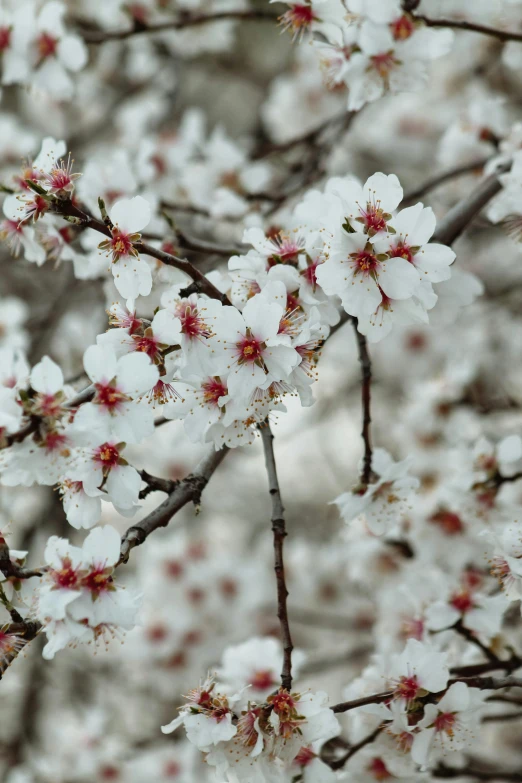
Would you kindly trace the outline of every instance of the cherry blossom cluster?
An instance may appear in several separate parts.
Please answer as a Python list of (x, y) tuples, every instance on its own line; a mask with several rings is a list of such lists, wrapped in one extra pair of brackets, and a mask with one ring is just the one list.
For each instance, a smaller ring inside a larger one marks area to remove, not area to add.
[(348, 89), (348, 109), (357, 111), (365, 104), (377, 100), (387, 93), (421, 90), (428, 78), (429, 63), (446, 55), (453, 45), (453, 32), (447, 29), (438, 30), (429, 28), (412, 13), (406, 12), (400, 0), (347, 0), (346, 4), (338, 0), (311, 0), (311, 2), (295, 3), (288, 2), (289, 8), (282, 16), (282, 23), (299, 37), (306, 30), (319, 34), (313, 43), (319, 57), (327, 86), (331, 89), (344, 84)]
[(0, 12), (1, 85), (30, 85), (33, 90), (46, 92), (58, 100), (69, 100), (74, 94), (74, 84), (72, 75), (85, 67), (88, 58), (86, 45), (79, 36), (71, 32), (65, 24), (66, 4), (57, 0), (24, 0), (20, 3), (15, 0), (4, 0)]

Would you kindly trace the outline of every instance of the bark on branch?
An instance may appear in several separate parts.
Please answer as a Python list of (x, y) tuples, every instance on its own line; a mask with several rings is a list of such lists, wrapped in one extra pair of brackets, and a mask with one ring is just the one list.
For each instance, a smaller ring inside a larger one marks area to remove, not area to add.
[(290, 692), (292, 684), (292, 657), (293, 645), (290, 631), (287, 604), (288, 592), (285, 579), (283, 550), (284, 540), (287, 534), (284, 516), (284, 510), (278, 480), (273, 444), (273, 437), (268, 419), (259, 427), (263, 444), (269, 489), (272, 501), (272, 515), (271, 520), (274, 539), (274, 569), (276, 577), (277, 587), (278, 616), (280, 623), (284, 654), (281, 676), (282, 687)]

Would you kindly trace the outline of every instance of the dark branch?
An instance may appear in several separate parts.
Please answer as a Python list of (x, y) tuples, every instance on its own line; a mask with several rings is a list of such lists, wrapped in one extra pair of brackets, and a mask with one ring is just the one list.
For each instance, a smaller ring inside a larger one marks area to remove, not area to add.
[(452, 628), (470, 643), (473, 644), (481, 650), (489, 661), (496, 664), (502, 663), (496, 654), (484, 644), (468, 629), (464, 627), (460, 619)]
[(366, 746), (374, 741), (385, 727), (380, 724), (377, 728), (359, 742), (350, 747), (348, 751), (340, 758), (333, 761), (327, 762), (332, 770), (338, 770), (344, 767), (346, 763), (353, 755)]
[(484, 179), (472, 193), (453, 207), (439, 223), (431, 241), (451, 245), (463, 232), (475, 217), (490, 200), (503, 188), (498, 175), (510, 168), (511, 161)]
[(490, 158), (483, 158), (472, 163), (468, 163), (454, 168), (431, 178), (425, 181), (422, 185), (406, 194), (401, 205), (403, 207), (417, 201), (425, 195), (445, 183), (470, 173), (482, 171), (482, 170)]
[(293, 647), (290, 630), (287, 606), (288, 591), (285, 580), (283, 552), (284, 539), (287, 535), (284, 517), (284, 510), (280, 492), (273, 446), (273, 437), (268, 419), (259, 427), (263, 444), (266, 468), (268, 477), (269, 490), (272, 500), (272, 529), (274, 537), (274, 568), (276, 576), (277, 588), (278, 616), (280, 623), (284, 652), (283, 666), (281, 676), (282, 687), (290, 692), (292, 684), (291, 659)]
[(82, 30), (81, 35), (87, 43), (98, 44), (113, 40), (124, 40), (137, 35), (144, 35), (199, 26), (218, 21), (226, 20), (247, 21), (266, 20), (274, 22), (279, 18), (271, 11), (263, 9), (251, 9), (247, 10), (233, 10), (220, 12), (212, 14), (182, 15), (177, 19), (148, 25), (140, 24), (126, 30), (108, 31), (98, 31)]
[(457, 20), (441, 18), (437, 19), (433, 19), (422, 15), (415, 15), (414, 18), (423, 22), (429, 27), (441, 27), (467, 31), (481, 34), (496, 38), (501, 41), (510, 41), (510, 40), (522, 42), (522, 33), (498, 29), (463, 20)]
[(361, 483), (366, 487), (371, 479), (372, 467), (371, 425), (371, 385), (372, 373), (371, 362), (367, 346), (366, 337), (358, 331), (358, 322), (356, 318), (352, 318), (352, 322), (355, 330), (358, 348), (359, 361), (361, 366), (362, 378), (361, 382), (363, 425), (361, 435), (363, 440), (364, 446), (363, 469), (361, 475)]
[(174, 489), (164, 501), (146, 517), (129, 528), (122, 537), (119, 563), (127, 563), (131, 549), (142, 544), (150, 534), (159, 528), (167, 526), (174, 515), (182, 508), (190, 502), (198, 505), (201, 499), (201, 495), (211, 477), (229, 450), (226, 446), (217, 452), (213, 447), (210, 452), (200, 461), (193, 473), (177, 483)]
[[(230, 304), (226, 295), (222, 293), (206, 278), (204, 274), (191, 264), (187, 259), (183, 259), (140, 241), (133, 246), (141, 253), (155, 258), (168, 266), (176, 268), (188, 275), (197, 285), (199, 292), (220, 301), (224, 304)], [(103, 222), (82, 211), (69, 200), (60, 201), (56, 200), (51, 203), (51, 208), (54, 213), (77, 220), (78, 224), (92, 229), (108, 237), (112, 236), (109, 227)]]

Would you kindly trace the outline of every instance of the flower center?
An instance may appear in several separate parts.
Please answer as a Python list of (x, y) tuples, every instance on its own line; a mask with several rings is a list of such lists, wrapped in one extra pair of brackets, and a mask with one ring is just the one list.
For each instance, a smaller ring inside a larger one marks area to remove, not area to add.
[(110, 470), (118, 465), (120, 457), (118, 449), (113, 444), (106, 442), (95, 450), (93, 460), (99, 464), (105, 469)]
[(11, 28), (3, 25), (0, 29), (0, 51), (3, 51), (9, 47), (11, 38)]
[(177, 308), (176, 313), (180, 319), (182, 332), (187, 336), (191, 338), (199, 337), (203, 337), (207, 338), (211, 336), (211, 332), (208, 328), (207, 325), (201, 316), (196, 306), (188, 305), (182, 305)]
[(388, 770), (383, 760), (378, 757), (374, 757), (371, 761), (367, 768), (369, 773), (373, 776), (375, 780), (380, 781), (386, 780), (392, 777), (391, 773)]
[(393, 36), (395, 40), (407, 40), (413, 33), (415, 28), (411, 17), (405, 14), (394, 21), (390, 25)]
[(62, 569), (51, 571), (51, 575), (56, 588), (66, 588), (73, 589), (77, 584), (78, 579), (77, 570), (73, 568), (71, 559), (67, 557), (62, 559)]
[(113, 581), (111, 574), (113, 568), (107, 568), (99, 566), (82, 578), (82, 587), (87, 589), (96, 597), (102, 592), (111, 589)]
[(469, 591), (465, 590), (460, 590), (452, 595), (450, 602), (453, 607), (462, 614), (468, 611), (474, 607), (474, 603), (471, 595)]
[(161, 351), (156, 340), (153, 336), (146, 335), (142, 336), (138, 335), (132, 335), (134, 342), (134, 351), (146, 353), (153, 362), (161, 357)]
[(264, 348), (264, 344), (256, 339), (255, 337), (251, 336), (247, 332), (247, 335), (239, 341), (236, 344), (238, 351), (240, 363), (254, 363), (261, 358)]
[(218, 402), (221, 397), (227, 395), (228, 391), (222, 382), (217, 378), (213, 378), (202, 384), (201, 388), (203, 392), (204, 403), (208, 405), (218, 406)]
[(431, 523), (438, 524), (446, 534), (451, 536), (463, 533), (464, 531), (464, 525), (458, 514), (442, 509), (432, 515), (429, 520)]
[(268, 699), (269, 703), (271, 703), (274, 711), (279, 717), (281, 722), (284, 723), (288, 722), (295, 714), (295, 702), (291, 695), (286, 691), (281, 691)]
[(417, 677), (414, 675), (409, 677), (404, 676), (400, 678), (395, 690), (395, 694), (396, 698), (404, 699), (409, 702), (414, 700), (420, 690), (420, 686), (418, 682)]
[(55, 395), (45, 394), (41, 394), (37, 395), (34, 406), (35, 412), (44, 417), (49, 418), (58, 418), (62, 412), (62, 407), (61, 402), (57, 399)]
[(112, 238), (110, 241), (114, 261), (117, 261), (120, 256), (130, 254), (132, 250), (132, 243), (130, 240), (128, 235), (121, 233), (116, 227), (112, 231)]
[(312, 6), (305, 4), (297, 4), (290, 6), (289, 10), (280, 18), (285, 30), (291, 28), (297, 32), (301, 31), (309, 27), (316, 17), (312, 8)]
[(58, 43), (58, 39), (52, 36), (46, 32), (42, 32), (37, 40), (37, 46), (39, 55), (42, 60), (55, 55), (57, 50)]
[(310, 764), (318, 755), (309, 747), (304, 746), (300, 750), (294, 760), (297, 765), (304, 767)]
[(444, 732), (451, 737), (453, 736), (455, 723), (456, 723), (456, 717), (454, 713), (442, 713), (438, 715), (433, 724), (436, 732)]
[(254, 689), (259, 690), (265, 690), (275, 685), (277, 681), (275, 680), (271, 671), (269, 670), (257, 670), (252, 676), (250, 680), (250, 684)]
[(366, 276), (376, 271), (379, 267), (379, 263), (374, 255), (368, 251), (365, 250), (350, 254), (350, 256), (353, 260), (355, 265), (355, 274), (361, 273)]
[(384, 212), (380, 205), (380, 200), (375, 205), (370, 202), (367, 202), (365, 208), (359, 205), (360, 216), (355, 220), (365, 226), (365, 231), (369, 236), (373, 236), (380, 231), (386, 231), (387, 227), (387, 221), (391, 218), (390, 214)]
[(112, 411), (119, 408), (124, 401), (128, 400), (128, 397), (124, 394), (115, 386), (108, 384), (94, 384), (96, 391), (96, 403)]
[(387, 77), (396, 64), (392, 51), (383, 53), (374, 56), (370, 58), (371, 63), (373, 67), (383, 79)]
[(391, 257), (398, 257), (403, 258), (409, 262), (413, 264), (413, 253), (411, 248), (407, 244), (403, 242), (399, 242), (390, 252)]

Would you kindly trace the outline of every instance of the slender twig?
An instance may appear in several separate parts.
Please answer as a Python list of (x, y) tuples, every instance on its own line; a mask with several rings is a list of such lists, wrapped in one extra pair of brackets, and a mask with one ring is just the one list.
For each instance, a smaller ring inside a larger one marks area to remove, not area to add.
[(414, 18), (425, 23), (429, 27), (441, 27), (462, 30), (481, 34), (496, 38), (502, 41), (517, 41), (522, 42), (522, 33), (494, 28), (463, 20), (456, 20), (444, 18), (433, 19), (425, 16), (416, 14)]
[(371, 389), (372, 371), (370, 358), (367, 345), (366, 337), (358, 331), (358, 322), (356, 318), (351, 318), (354, 328), (357, 341), (359, 360), (362, 374), (361, 385), (363, 423), (361, 435), (363, 440), (364, 446), (363, 468), (361, 475), (361, 483), (366, 487), (370, 481), (372, 470), (372, 459), (373, 455), (371, 441)]
[(379, 725), (376, 729), (357, 743), (350, 747), (346, 753), (339, 759), (329, 762), (329, 765), (332, 770), (337, 770), (342, 769), (348, 760), (360, 750), (373, 742), (384, 729), (384, 725)]
[(284, 654), (281, 676), (282, 688), (291, 691), (292, 682), (291, 659), (293, 647), (290, 630), (287, 606), (288, 591), (286, 585), (284, 567), (283, 549), (284, 539), (287, 535), (283, 507), (279, 485), (273, 445), (273, 437), (268, 419), (259, 427), (263, 444), (266, 468), (268, 477), (269, 490), (272, 500), (272, 529), (274, 537), (274, 555), (275, 563), (274, 567), (277, 585), (278, 616), (280, 623)]
[[(222, 293), (207, 279), (203, 273), (190, 263), (187, 259), (183, 259), (140, 241), (135, 243), (134, 247), (141, 253), (155, 258), (168, 266), (176, 268), (188, 275), (198, 286), (199, 292), (220, 301), (224, 304), (230, 304), (226, 295)], [(92, 229), (108, 237), (112, 236), (110, 229), (105, 223), (95, 218), (78, 208), (69, 200), (54, 200), (51, 205), (52, 212), (66, 217), (71, 217), (79, 221), (79, 224)]]
[(481, 720), (482, 723), (486, 723), (501, 722), (518, 720), (522, 718), (522, 712), (511, 712), (505, 713), (483, 716)]
[(510, 658), (504, 661), (500, 660), (495, 661), (456, 667), (450, 668), (450, 673), (459, 677), (472, 677), (491, 672), (501, 670), (509, 673), (521, 667), (522, 667), (522, 660), (518, 655), (514, 654)]
[(140, 476), (147, 486), (142, 490), (140, 491), (139, 496), (141, 500), (148, 496), (151, 492), (160, 491), (169, 494), (173, 492), (179, 482), (154, 476), (150, 474), (145, 470), (141, 470), (139, 471)]
[(123, 40), (138, 35), (144, 35), (199, 26), (223, 20), (247, 21), (266, 20), (274, 22), (279, 18), (270, 10), (261, 8), (257, 9), (252, 8), (247, 10), (232, 10), (219, 12), (212, 14), (199, 14), (191, 16), (182, 15), (177, 19), (145, 25), (140, 24), (126, 30), (104, 31), (81, 30), (81, 35), (87, 43), (98, 44), (113, 40)]
[(378, 693), (334, 705), (331, 708), (334, 713), (340, 713), (352, 710), (353, 709), (371, 704), (378, 704), (387, 701), (393, 697), (393, 692), (389, 691)]
[(438, 767), (431, 771), (432, 777), (449, 779), (456, 778), (472, 778), (483, 781), (506, 781), (509, 783), (522, 783), (522, 773), (514, 771), (513, 772), (499, 769), (485, 770), (471, 768), (467, 765), (463, 768), (453, 768), (441, 763)]
[(146, 517), (129, 528), (123, 535), (120, 552), (120, 563), (126, 563), (133, 548), (142, 544), (150, 534), (159, 528), (167, 526), (174, 515), (182, 508), (190, 502), (198, 505), (201, 499), (201, 495), (211, 477), (228, 452), (228, 448), (224, 446), (221, 450), (217, 451), (212, 447), (208, 454), (200, 461), (193, 473), (177, 483), (174, 489), (164, 501)]
[[(505, 678), (481, 677), (461, 677), (450, 679), (446, 689), (440, 693), (443, 693), (453, 684), (457, 682), (465, 682), (468, 686), (484, 690), (497, 690), (514, 687), (522, 687), (522, 678), (510, 676)], [(348, 711), (363, 706), (385, 702), (393, 698), (393, 692), (388, 691), (333, 705), (331, 708), (334, 713), (339, 713)], [(431, 698), (430, 694), (427, 698)]]
[(481, 650), (489, 661), (497, 664), (501, 662), (497, 655), (477, 638), (468, 628), (464, 627), (461, 619), (452, 628), (470, 643), (473, 644)]
[(446, 182), (453, 180), (470, 173), (481, 171), (489, 160), (489, 156), (473, 162), (461, 165), (433, 177), (427, 180), (417, 188), (407, 193), (404, 197), (401, 207), (405, 206), (414, 202)]

